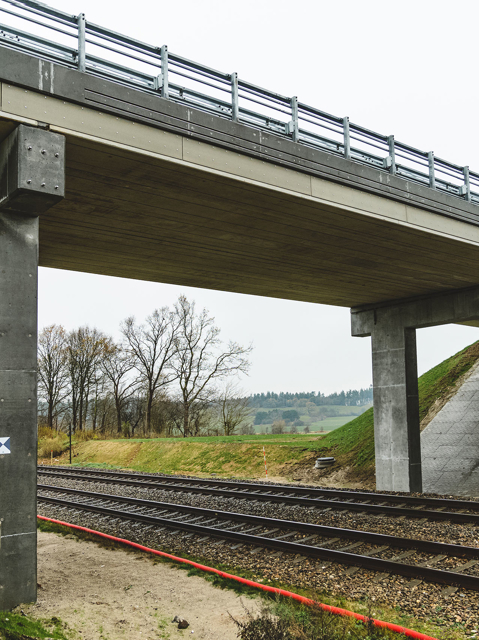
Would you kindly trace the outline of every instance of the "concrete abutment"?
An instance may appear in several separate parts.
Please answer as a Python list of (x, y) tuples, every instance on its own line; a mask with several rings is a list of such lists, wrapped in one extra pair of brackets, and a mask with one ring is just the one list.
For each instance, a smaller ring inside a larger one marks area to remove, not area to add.
[(37, 428), (37, 291), (39, 215), (62, 198), (64, 194), (64, 136), (20, 125), (0, 146), (0, 516), (1, 526), (0, 549), (0, 610), (9, 609), (21, 603), (36, 600), (36, 496)]
[(376, 485), (378, 490), (414, 492), (422, 492), (421, 446), (417, 370), (416, 329), (450, 323), (457, 323), (477, 325), (479, 318), (479, 286), (470, 289), (386, 304), (351, 310), (351, 321), (352, 335), (359, 337), (371, 336), (374, 398), (374, 426), (376, 469)]

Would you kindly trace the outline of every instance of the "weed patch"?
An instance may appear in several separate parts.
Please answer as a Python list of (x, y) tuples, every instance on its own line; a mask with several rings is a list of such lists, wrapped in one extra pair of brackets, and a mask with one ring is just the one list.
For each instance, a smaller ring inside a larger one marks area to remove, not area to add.
[(65, 625), (57, 618), (52, 618), (48, 620), (37, 621), (18, 613), (0, 611), (0, 640), (41, 640), (49, 638), (53, 640), (69, 640), (64, 631)]

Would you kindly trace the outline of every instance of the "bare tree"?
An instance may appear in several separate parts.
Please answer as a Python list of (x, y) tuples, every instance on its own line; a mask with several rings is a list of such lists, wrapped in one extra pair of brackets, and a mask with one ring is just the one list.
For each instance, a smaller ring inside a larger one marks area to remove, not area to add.
[(176, 343), (176, 353), (173, 361), (180, 390), (179, 400), (182, 408), (182, 436), (187, 437), (196, 429), (195, 424), (194, 407), (203, 406), (211, 400), (212, 391), (211, 387), (216, 380), (223, 379), (240, 372), (247, 373), (249, 367), (248, 354), (252, 351), (251, 347), (243, 347), (234, 342), (230, 342), (224, 351), (219, 335), (221, 330), (214, 325), (214, 318), (208, 316), (207, 310), (203, 309), (201, 313), (196, 314), (194, 302), (190, 303), (185, 296), (180, 296), (175, 306), (174, 314), (179, 327), (179, 334)]
[(81, 430), (85, 427), (91, 391), (95, 386), (100, 363), (108, 350), (111, 339), (97, 329), (85, 326), (71, 332), (68, 336), (68, 368), (71, 386), (72, 416), (73, 429)]
[(139, 373), (141, 382), (146, 391), (145, 429), (149, 432), (151, 428), (152, 407), (155, 394), (159, 389), (168, 385), (178, 377), (176, 372), (172, 365), (172, 360), (176, 352), (178, 329), (178, 320), (166, 306), (154, 311), (146, 320), (145, 325), (137, 325), (133, 317), (127, 318), (122, 324), (121, 328), (125, 341), (125, 348), (131, 357), (135, 367)]
[(111, 342), (105, 354), (101, 364), (102, 371), (110, 383), (115, 406), (117, 429), (117, 433), (120, 434), (122, 430), (122, 415), (126, 404), (128, 400), (134, 393), (138, 386), (138, 381), (134, 378), (128, 376), (134, 367), (134, 361), (130, 354), (120, 345)]
[(244, 396), (231, 380), (229, 381), (217, 398), (218, 420), (225, 436), (233, 435), (237, 429), (251, 425), (252, 410), (249, 404), (248, 398)]
[(54, 324), (44, 328), (40, 333), (38, 341), (38, 379), (39, 395), (45, 400), (47, 407), (47, 425), (52, 428), (57, 425), (58, 412), (62, 402), (68, 394), (67, 341), (66, 332), (62, 326)]
[(283, 434), (285, 431), (286, 426), (285, 421), (281, 419), (282, 420), (275, 420), (272, 425), (271, 429), (271, 433), (274, 434)]

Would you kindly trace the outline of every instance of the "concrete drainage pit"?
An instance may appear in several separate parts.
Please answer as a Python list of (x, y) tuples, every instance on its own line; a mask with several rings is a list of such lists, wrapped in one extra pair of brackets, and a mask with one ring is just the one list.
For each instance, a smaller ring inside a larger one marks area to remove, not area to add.
[(335, 463), (335, 458), (333, 457), (323, 457), (325, 458), (320, 458), (316, 459), (315, 465), (314, 469), (323, 469), (327, 468), (331, 466)]

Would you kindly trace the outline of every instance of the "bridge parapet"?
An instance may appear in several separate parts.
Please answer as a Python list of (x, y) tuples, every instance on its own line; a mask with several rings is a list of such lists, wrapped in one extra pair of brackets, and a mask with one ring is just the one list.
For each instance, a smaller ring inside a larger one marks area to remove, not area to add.
[[(479, 205), (479, 174), (471, 172), (468, 166), (459, 166), (437, 157), (430, 151), (421, 151), (410, 145), (395, 140), (394, 136), (380, 134), (350, 122), (349, 118), (335, 116), (300, 102), (296, 96), (290, 97), (262, 88), (238, 78), (238, 74), (219, 71), (169, 52), (167, 46), (150, 45), (87, 21), (83, 13), (75, 16), (31, 0), (0, 0), (0, 45), (98, 77), (104, 78), (133, 89), (260, 130), (359, 164), (379, 170), (386, 175), (394, 176)], [(45, 90), (53, 80), (51, 76), (45, 78)]]

